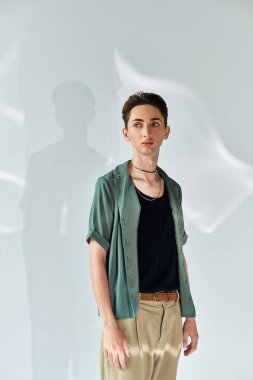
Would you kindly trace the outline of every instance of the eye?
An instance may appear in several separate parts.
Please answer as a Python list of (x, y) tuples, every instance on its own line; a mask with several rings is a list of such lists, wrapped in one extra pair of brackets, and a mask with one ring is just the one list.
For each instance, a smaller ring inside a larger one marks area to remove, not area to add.
[(155, 127), (159, 126), (159, 123), (158, 122), (154, 122), (151, 124), (154, 128)]
[(135, 122), (134, 127), (140, 127), (141, 125), (141, 123), (136, 123)]

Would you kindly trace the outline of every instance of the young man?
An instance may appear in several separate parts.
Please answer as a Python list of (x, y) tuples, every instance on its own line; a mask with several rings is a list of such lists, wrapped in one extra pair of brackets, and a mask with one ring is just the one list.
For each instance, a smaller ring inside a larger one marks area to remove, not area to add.
[[(182, 196), (180, 185), (166, 174), (157, 164), (161, 144), (169, 138), (170, 127), (167, 123), (167, 104), (158, 94), (139, 92), (129, 97), (124, 106), (122, 112), (124, 123), (123, 133), (124, 139), (132, 144), (132, 158), (99, 178), (96, 183), (94, 196), (89, 219), (89, 230), (85, 240), (90, 244), (90, 270), (94, 292), (102, 322), (102, 334), (100, 355), (101, 373), (101, 380), (148, 380), (175, 380), (179, 357), (183, 344), (185, 357), (191, 354), (197, 349), (198, 335), (195, 319), (196, 313), (190, 290), (186, 261), (184, 257), (182, 246), (186, 243), (187, 237), (185, 230), (181, 204)], [(181, 317), (185, 317), (183, 327)]]

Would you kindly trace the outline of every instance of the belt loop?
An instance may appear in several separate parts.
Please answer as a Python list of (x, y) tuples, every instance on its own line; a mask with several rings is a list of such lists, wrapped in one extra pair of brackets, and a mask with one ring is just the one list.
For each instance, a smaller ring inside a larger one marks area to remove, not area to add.
[(178, 295), (177, 303), (178, 303), (180, 298), (180, 294), (178, 290), (176, 288), (176, 291)]
[(156, 293), (160, 293), (158, 292), (154, 292), (154, 296), (153, 296), (155, 301), (158, 302), (156, 298)]

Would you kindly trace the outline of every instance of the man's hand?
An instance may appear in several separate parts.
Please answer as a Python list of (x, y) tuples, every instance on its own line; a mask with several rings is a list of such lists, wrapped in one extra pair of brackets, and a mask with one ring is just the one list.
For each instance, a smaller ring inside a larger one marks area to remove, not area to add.
[[(186, 319), (183, 325), (183, 340), (184, 356), (188, 356), (194, 352), (197, 348), (199, 336), (197, 330), (196, 322), (194, 317), (190, 318), (186, 318)], [(189, 336), (191, 340), (189, 344), (188, 343), (188, 338)]]
[(116, 323), (110, 325), (103, 329), (104, 340), (103, 341), (104, 356), (109, 360), (111, 364), (115, 366), (116, 368), (125, 369), (126, 365), (126, 358), (130, 356), (128, 344), (122, 332)]

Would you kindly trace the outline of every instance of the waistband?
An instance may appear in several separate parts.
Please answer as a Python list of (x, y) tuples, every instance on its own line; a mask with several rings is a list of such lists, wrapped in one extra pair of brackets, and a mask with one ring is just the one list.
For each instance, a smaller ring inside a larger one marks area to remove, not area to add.
[(166, 291), (150, 293), (139, 293), (139, 300), (150, 301), (157, 301), (155, 302), (163, 301), (167, 301), (174, 300), (179, 301), (179, 299), (180, 295), (178, 290), (174, 290), (176, 291)]

